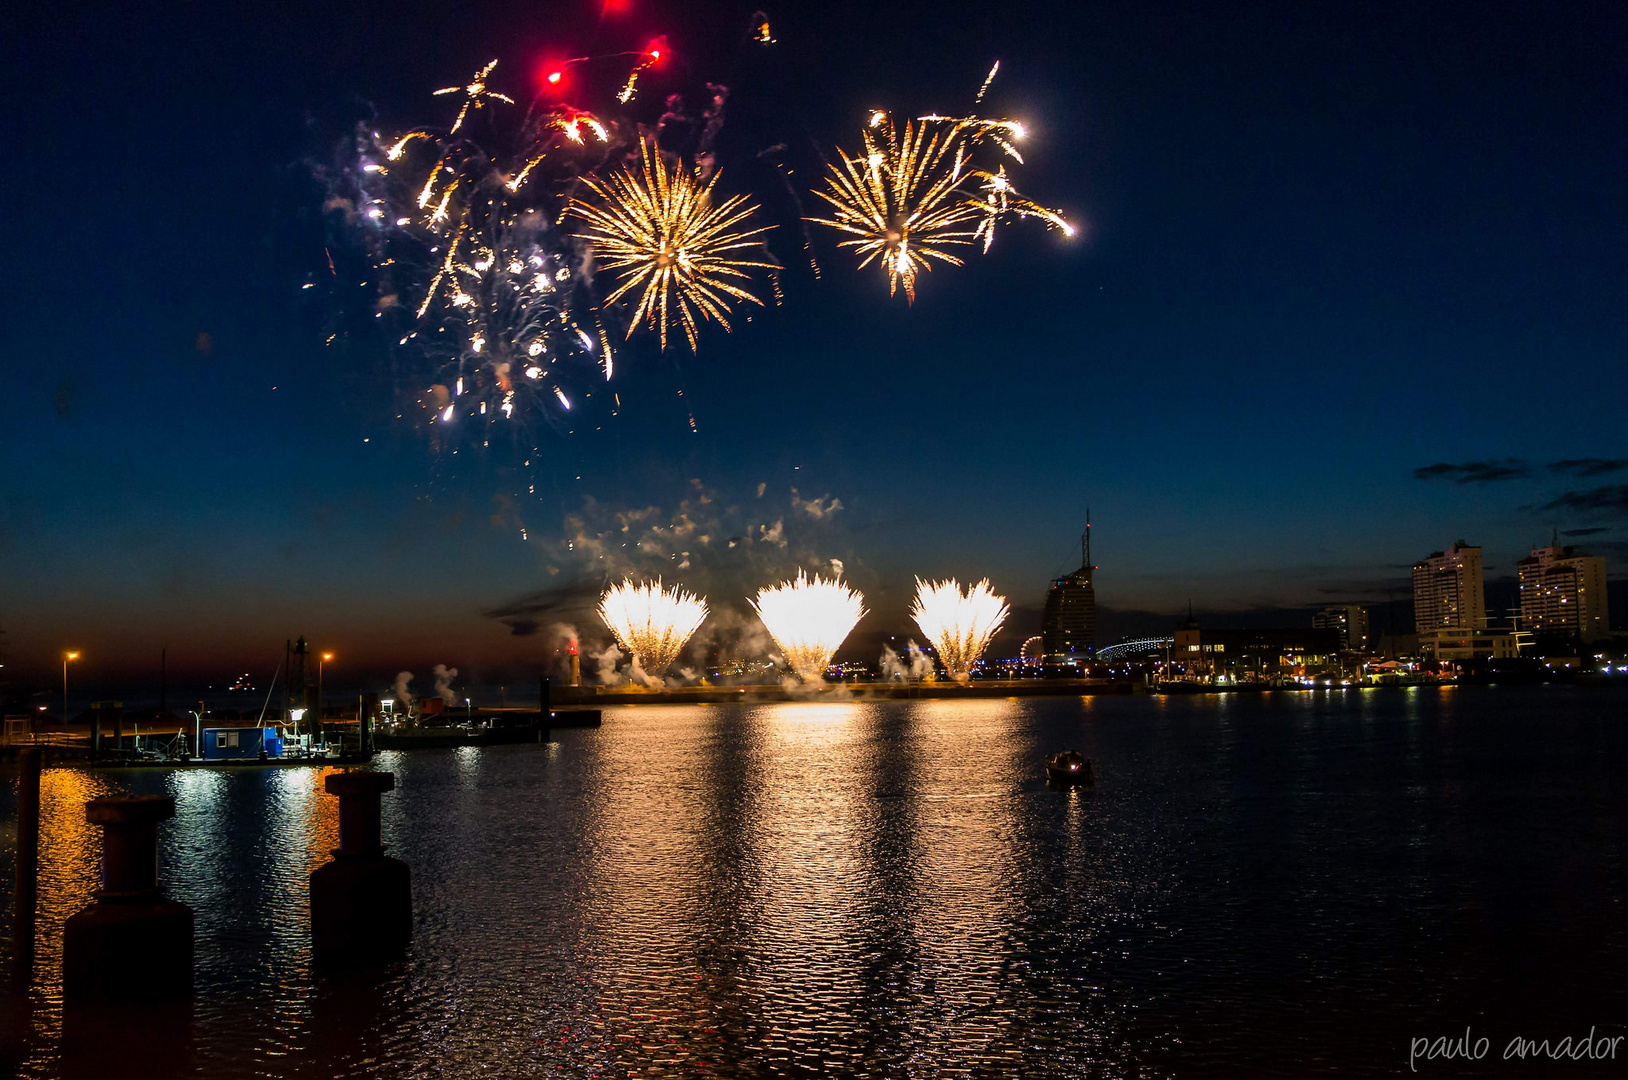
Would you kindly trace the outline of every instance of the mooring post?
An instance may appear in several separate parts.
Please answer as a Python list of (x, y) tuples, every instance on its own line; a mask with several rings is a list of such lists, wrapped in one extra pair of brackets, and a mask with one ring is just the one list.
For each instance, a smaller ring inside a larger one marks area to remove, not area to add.
[(382, 963), (400, 955), (410, 941), (412, 926), (410, 871), (404, 862), (385, 855), (382, 841), (381, 794), (394, 789), (394, 773), (353, 770), (326, 776), (325, 791), (340, 798), (340, 848), (333, 853), (334, 859), (312, 872), (310, 890), (313, 951), (318, 961), (334, 965)]
[(69, 918), (64, 927), (63, 986), (66, 997), (102, 1001), (148, 1001), (189, 995), (193, 984), (193, 913), (189, 906), (164, 899), (157, 882), (158, 824), (174, 816), (175, 802), (171, 796), (127, 796), (92, 800), (86, 804), (86, 820), (103, 830), (102, 888), (95, 893), (96, 902)]

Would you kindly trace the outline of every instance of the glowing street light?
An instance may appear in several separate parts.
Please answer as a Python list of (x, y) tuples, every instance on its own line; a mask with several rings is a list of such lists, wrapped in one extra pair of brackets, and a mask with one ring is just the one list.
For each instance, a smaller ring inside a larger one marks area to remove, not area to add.
[(64, 715), (63, 720), (65, 726), (68, 722), (69, 718), (68, 693), (68, 662), (78, 660), (81, 654), (77, 651), (65, 651), (64, 656), (63, 668), (64, 704)]
[(323, 671), (325, 663), (334, 659), (334, 652), (321, 652), (319, 657), (318, 703), (316, 708), (317, 716), (317, 721), (320, 725), (322, 716), (323, 696)]

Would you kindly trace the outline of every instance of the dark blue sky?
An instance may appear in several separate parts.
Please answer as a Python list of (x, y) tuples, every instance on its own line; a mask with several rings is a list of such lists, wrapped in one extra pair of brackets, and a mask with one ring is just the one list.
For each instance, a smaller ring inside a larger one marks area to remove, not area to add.
[[(142, 664), (160, 641), (200, 672), (275, 659), (283, 637), (302, 631), (372, 666), (523, 663), (542, 646), (483, 613), (571, 578), (565, 515), (655, 505), (671, 513), (698, 479), (736, 520), (803, 530), (788, 552), (838, 557), (884, 611), (900, 610), (913, 573), (988, 576), (1021, 607), (1035, 606), (1048, 576), (1073, 567), (1086, 505), (1094, 514), (1100, 602), (1121, 610), (1230, 609), (1384, 597), (1413, 560), (1460, 537), (1485, 546), (1492, 576), (1557, 526), (1621, 564), (1624, 546), (1623, 358), (1628, 319), (1627, 21), (1620, 5), (1053, 4), (1013, 18), (1010, 6), (873, 2), (768, 4), (780, 75), (737, 83), (732, 112), (823, 149), (851, 144), (868, 107), (918, 111), (962, 107), (994, 58), (1003, 64), (992, 103), (1033, 125), (1023, 189), (1085, 226), (1073, 243), (1031, 226), (1006, 229), (990, 255), (924, 277), (913, 308), (817, 234), (822, 277), (787, 272), (784, 303), (729, 335), (709, 329), (695, 359), (638, 339), (620, 354), (621, 414), (606, 432), (543, 433), (536, 496), (504, 504), (515, 485), (471, 463), (451, 471), (418, 434), (390, 421), (393, 388), (322, 345), (322, 326), (297, 294), (322, 259), (304, 165), (330, 151), (335, 122), (370, 101), (392, 131), (437, 119), (446, 102), (428, 97), (498, 55), (496, 86), (521, 92), (538, 55), (588, 49), (592, 4), (192, 5), (38, 9), (10, 16), (8, 284), (4, 292), (10, 421), (0, 428), (3, 622), (16, 663), (43, 665), (70, 643), (116, 667)], [(691, 73), (731, 81), (752, 4), (634, 1), (609, 37), (666, 34)], [(818, 522), (792, 506), (790, 488), (844, 506)], [(1479, 462), (1499, 466), (1417, 479), (1421, 466)]]

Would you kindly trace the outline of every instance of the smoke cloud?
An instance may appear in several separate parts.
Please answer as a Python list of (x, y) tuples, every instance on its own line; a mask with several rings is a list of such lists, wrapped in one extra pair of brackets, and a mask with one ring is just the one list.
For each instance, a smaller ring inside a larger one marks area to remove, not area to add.
[(432, 672), (434, 683), (434, 693), (442, 699), (449, 706), (455, 703), (456, 698), (450, 686), (452, 680), (458, 676), (458, 668), (449, 668), (443, 664), (436, 664)]
[(883, 677), (889, 681), (923, 681), (933, 676), (935, 669), (932, 659), (912, 640), (908, 640), (904, 658), (890, 646), (884, 645), (879, 662), (879, 667)]

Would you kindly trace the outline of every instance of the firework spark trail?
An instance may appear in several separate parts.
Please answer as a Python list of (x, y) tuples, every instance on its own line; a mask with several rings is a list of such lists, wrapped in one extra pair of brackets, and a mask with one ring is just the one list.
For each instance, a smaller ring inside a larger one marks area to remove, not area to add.
[(917, 578), (917, 593), (910, 615), (935, 648), (948, 673), (957, 681), (967, 681), (973, 664), (982, 656), (993, 636), (1003, 624), (1009, 612), (1005, 597), (993, 593), (987, 578), (964, 590), (955, 579), (930, 582)]
[(624, 650), (631, 653), (639, 667), (649, 676), (660, 678), (677, 658), (686, 643), (708, 615), (708, 606), (704, 600), (678, 587), (664, 588), (659, 578), (653, 583), (635, 584), (631, 578), (606, 590), (602, 596), (597, 611)]
[(809, 577), (800, 571), (797, 579), (759, 590), (752, 605), (793, 671), (805, 682), (819, 682), (836, 651), (865, 613), (862, 595), (841, 582), (839, 578)]
[(651, 141), (640, 137), (641, 170), (625, 169), (602, 179), (585, 175), (582, 183), (597, 197), (595, 201), (573, 199), (567, 211), (585, 224), (577, 237), (594, 245), (598, 262), (618, 278), (617, 287), (604, 299), (607, 305), (641, 288), (628, 333), (643, 324), (657, 330), (664, 350), (670, 326), (682, 326), (693, 352), (697, 349), (696, 316), (716, 320), (728, 331), (731, 300), (762, 304), (746, 287), (752, 268), (776, 269), (776, 264), (759, 258), (741, 258), (738, 253), (748, 249), (762, 250), (762, 236), (773, 226), (750, 226), (748, 221), (757, 208), (740, 195), (715, 204), (712, 194), (720, 173), (703, 183), (697, 173), (681, 166), (670, 171)]
[(993, 65), (974, 98), (974, 104), (980, 104), (994, 80), (1000, 68), (1000, 61), (996, 60)]
[(494, 59), (478, 72), (467, 86), (456, 86), (444, 88), (433, 92), (437, 96), (464, 92), (465, 97), (457, 117), (450, 129), (450, 133), (455, 133), (461, 128), (470, 111), (482, 108), (488, 99), (513, 104), (513, 99), (505, 95), (488, 90), (485, 82), (499, 61)]

